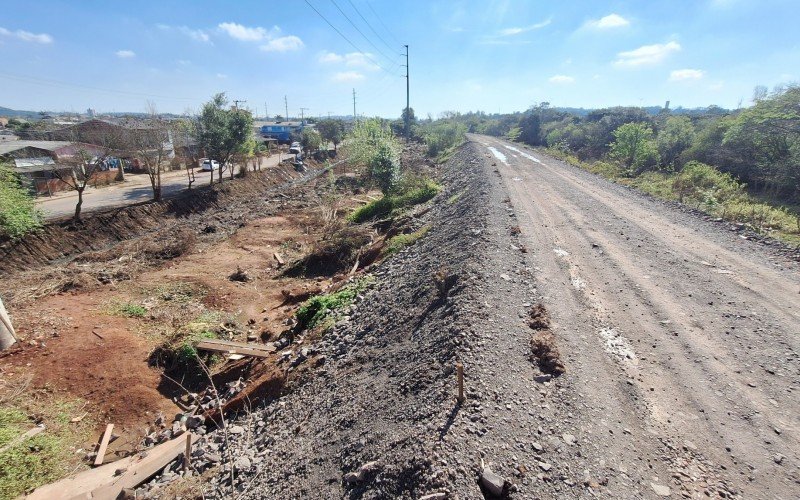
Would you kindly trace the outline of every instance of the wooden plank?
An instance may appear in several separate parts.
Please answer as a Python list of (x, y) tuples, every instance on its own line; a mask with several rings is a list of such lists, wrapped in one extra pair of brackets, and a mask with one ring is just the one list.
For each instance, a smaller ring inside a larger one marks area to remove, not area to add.
[(238, 342), (215, 339), (209, 339), (205, 340), (202, 340), (201, 343), (213, 345), (229, 347), (246, 348), (255, 350), (259, 350), (267, 352), (274, 352), (275, 348), (272, 344), (268, 344), (244, 342)]
[[(147, 450), (140, 454), (135, 455), (85, 471), (50, 484), (38, 488), (25, 498), (29, 500), (49, 500), (54, 498), (75, 499), (115, 499), (124, 488), (132, 488), (147, 480), (181, 454), (185, 447), (185, 440), (184, 435), (174, 439)], [(198, 435), (192, 435), (192, 443), (198, 439)]]
[(19, 444), (25, 440), (34, 436), (42, 432), (46, 428), (43, 426), (37, 426), (22, 434), (24, 435), (19, 436), (0, 448), (0, 454), (10, 449)]
[(241, 347), (230, 345), (216, 344), (203, 341), (197, 344), (197, 349), (216, 352), (232, 354), (240, 354), (260, 358), (265, 358), (269, 357), (270, 351), (245, 347)]
[(101, 440), (94, 463), (95, 467), (103, 464), (104, 458), (112, 433), (115, 424), (107, 424), (107, 426)]

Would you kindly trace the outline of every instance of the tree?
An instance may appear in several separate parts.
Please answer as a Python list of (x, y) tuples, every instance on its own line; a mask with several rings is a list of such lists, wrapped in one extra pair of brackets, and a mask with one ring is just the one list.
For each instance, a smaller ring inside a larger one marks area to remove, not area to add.
[(194, 170), (199, 161), (199, 152), (197, 147), (192, 143), (191, 138), (195, 136), (195, 121), (187, 119), (179, 119), (171, 122), (170, 127), (173, 144), (176, 152), (181, 151), (183, 154), (184, 166), (188, 181), (188, 189), (192, 189), (192, 186), (195, 181), (195, 174)]
[(329, 119), (320, 121), (317, 125), (317, 129), (320, 133), (323, 140), (328, 143), (333, 143), (335, 151), (338, 149), (338, 145), (342, 142), (344, 135), (344, 123), (340, 120)]
[(670, 116), (666, 121), (664, 126), (657, 136), (657, 145), (659, 154), (664, 165), (671, 166), (678, 161), (681, 154), (692, 145), (695, 138), (695, 130), (690, 118), (685, 116)]
[(8, 238), (15, 239), (41, 227), (42, 221), (41, 213), (35, 207), (34, 201), (27, 190), (22, 185), (19, 178), (9, 164), (0, 163), (0, 239)]
[(141, 127), (133, 130), (131, 134), (131, 142), (134, 154), (144, 166), (150, 180), (154, 201), (162, 201), (161, 174), (165, 163), (169, 158), (173, 148), (170, 131), (167, 122), (158, 115), (155, 107), (152, 103), (148, 103), (148, 116)]
[(319, 150), (322, 143), (322, 137), (318, 131), (310, 128), (305, 128), (302, 133), (301, 137), (301, 141), (303, 148), (307, 151), (311, 151), (315, 152)]
[(615, 139), (611, 146), (611, 157), (623, 163), (628, 170), (629, 175), (639, 173), (658, 162), (658, 151), (653, 136), (652, 128), (648, 125), (643, 123), (627, 123), (616, 129), (613, 134)]
[(97, 172), (101, 170), (103, 158), (95, 157), (88, 153), (85, 149), (81, 148), (71, 158), (64, 160), (65, 165), (55, 165), (51, 171), (54, 177), (77, 191), (78, 195), (78, 199), (73, 217), (73, 222), (80, 222), (84, 191)]
[[(196, 124), (197, 140), (209, 158), (218, 161), (220, 166), (219, 182), (222, 182), (222, 169), (231, 159), (233, 155), (238, 149), (252, 134), (252, 128), (253, 120), (252, 116), (248, 111), (240, 109), (226, 109), (227, 101), (224, 93), (218, 93), (212, 99), (204, 105)], [(213, 169), (210, 180), (213, 184)], [(231, 167), (231, 178), (233, 178), (233, 171)]]

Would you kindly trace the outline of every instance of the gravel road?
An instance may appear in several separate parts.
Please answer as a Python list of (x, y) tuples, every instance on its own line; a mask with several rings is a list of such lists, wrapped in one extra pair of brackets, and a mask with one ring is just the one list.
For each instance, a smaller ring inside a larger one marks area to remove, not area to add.
[(694, 215), (688, 214), (519, 145), (486, 136), (469, 137), (499, 173), (502, 190), (507, 196), (519, 233), (541, 302), (548, 309), (567, 373), (557, 380), (558, 393), (544, 390), (555, 398), (553, 418), (569, 426), (561, 440), (583, 445), (578, 462), (592, 463), (599, 477), (614, 496), (667, 494), (698, 496), (706, 493), (754, 498), (800, 498), (800, 428), (800, 362), (798, 352), (800, 325), (800, 284), (796, 266), (762, 246)]

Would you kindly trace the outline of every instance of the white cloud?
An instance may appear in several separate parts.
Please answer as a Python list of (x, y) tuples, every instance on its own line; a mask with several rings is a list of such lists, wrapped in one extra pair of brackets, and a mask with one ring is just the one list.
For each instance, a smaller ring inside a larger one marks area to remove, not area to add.
[(304, 44), (300, 38), (290, 34), (289, 36), (281, 37), (270, 40), (265, 44), (260, 46), (260, 50), (268, 52), (282, 52), (298, 50), (304, 47)]
[(705, 72), (701, 70), (695, 69), (682, 69), (678, 70), (673, 70), (670, 74), (669, 80), (675, 82), (680, 81), (697, 80), (701, 79), (705, 76)]
[(672, 53), (680, 51), (682, 47), (676, 42), (672, 41), (665, 44), (656, 44), (643, 46), (631, 51), (627, 51), (618, 53), (614, 65), (621, 67), (636, 67), (646, 65), (650, 65), (659, 63)]
[(346, 72), (339, 72), (333, 75), (332, 79), (334, 82), (343, 83), (354, 82), (359, 81), (364, 79), (365, 77), (364, 75), (355, 71), (350, 71)]
[(228, 77), (228, 75), (223, 73), (217, 73), (216, 76), (217, 78), (222, 79), (227, 79)]
[(380, 68), (370, 60), (374, 56), (370, 53), (353, 52), (341, 55), (332, 52), (324, 51), (319, 55), (318, 60), (320, 63), (329, 64), (339, 64), (343, 63), (348, 67), (372, 70), (377, 70)]
[(571, 84), (575, 82), (575, 78), (565, 75), (554, 75), (547, 80), (550, 82), (556, 84)]
[(586, 25), (588, 27), (601, 30), (625, 27), (630, 26), (630, 21), (619, 15), (614, 13), (613, 13), (598, 19), (589, 21)]
[(248, 27), (237, 23), (225, 22), (218, 25), (221, 30), (233, 38), (242, 41), (261, 41), (269, 38), (270, 34), (269, 31), (262, 27)]
[(23, 41), (28, 42), (44, 44), (49, 44), (53, 42), (52, 36), (48, 34), (36, 34), (22, 30), (11, 31), (7, 29), (0, 27), (0, 35), (8, 37), (16, 38)]
[(131, 50), (119, 50), (115, 53), (118, 58), (126, 59), (135, 57), (135, 52)]
[(208, 33), (200, 29), (193, 29), (186, 26), (173, 26), (162, 24), (158, 24), (157, 27), (163, 31), (174, 31), (190, 38), (196, 41), (207, 43), (210, 42), (210, 37)]
[(527, 32), (538, 29), (548, 26), (552, 21), (552, 17), (544, 21), (524, 27), (516, 27), (506, 28), (499, 31), (499, 36), (512, 36)]

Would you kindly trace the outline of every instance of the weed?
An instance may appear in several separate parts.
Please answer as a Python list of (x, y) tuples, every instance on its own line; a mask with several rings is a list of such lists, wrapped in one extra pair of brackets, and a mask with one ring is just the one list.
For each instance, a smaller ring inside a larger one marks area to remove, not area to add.
[(0, 498), (15, 498), (31, 489), (56, 480), (73, 471), (81, 459), (74, 452), (76, 447), (87, 440), (92, 424), (88, 418), (72, 424), (70, 420), (82, 410), (81, 402), (76, 400), (42, 399), (32, 398), (28, 394), (12, 403), (17, 405), (0, 407), (0, 447), (4, 446), (33, 427), (35, 423), (27, 415), (37, 415), (36, 421), (45, 425), (45, 430), (33, 437), (27, 439), (0, 453)]
[(360, 293), (375, 282), (372, 277), (367, 277), (344, 287), (337, 291), (329, 294), (316, 296), (305, 302), (297, 311), (296, 316), (298, 323), (298, 328), (304, 329), (311, 328), (321, 323), (337, 311), (349, 306)]
[(114, 302), (107, 309), (108, 314), (127, 317), (130, 318), (144, 318), (147, 314), (147, 309), (141, 305), (129, 302)]
[(449, 197), (446, 201), (447, 205), (452, 205), (456, 203), (463, 195), (466, 191), (462, 191), (457, 193), (456, 193)]
[(402, 234), (392, 237), (387, 244), (387, 254), (391, 255), (398, 252), (404, 248), (415, 243), (418, 240), (428, 233), (431, 228), (431, 224), (426, 224), (415, 232), (407, 234)]

